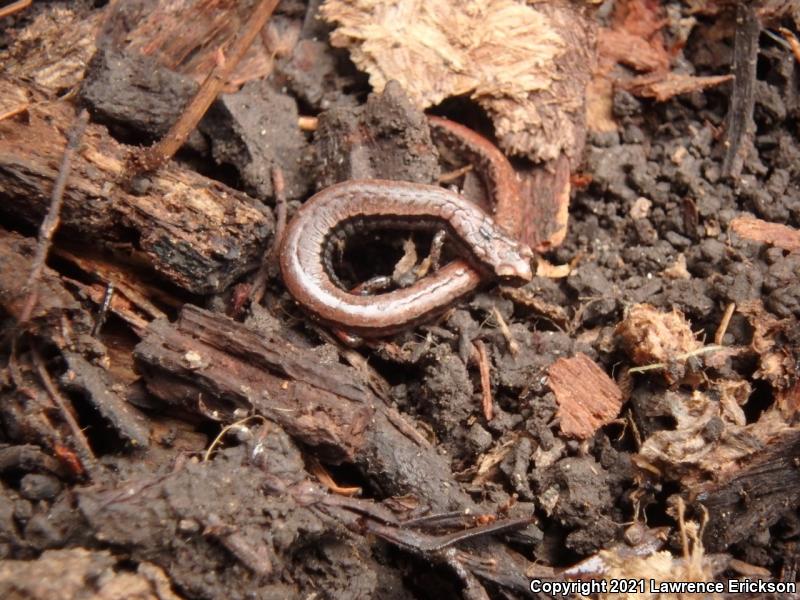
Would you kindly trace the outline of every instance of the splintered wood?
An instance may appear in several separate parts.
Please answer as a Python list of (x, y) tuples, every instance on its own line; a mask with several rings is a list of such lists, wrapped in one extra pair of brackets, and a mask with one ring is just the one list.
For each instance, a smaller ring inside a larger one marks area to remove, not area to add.
[(562, 151), (571, 157), (580, 155), (584, 136), (584, 93), (593, 60), (588, 25), (581, 14), (566, 4), (546, 3), (530, 5), (516, 0), (479, 0), (467, 3), (437, 0), (422, 3), (415, 0), (380, 2), (373, 0), (327, 0), (320, 10), (325, 19), (338, 25), (331, 35), (332, 45), (348, 49), (355, 64), (369, 75), (372, 88), (380, 92), (389, 80), (398, 80), (421, 109), (437, 104), (449, 97), (469, 95), (486, 110), (493, 122), (500, 145), (505, 151), (537, 160), (554, 160)]
[[(176, 285), (195, 293), (207, 293), (223, 289), (234, 279), (258, 264), (264, 243), (272, 229), (272, 216), (266, 208), (247, 196), (177, 164), (171, 164), (146, 180), (139, 181), (134, 192), (116, 184), (122, 173), (127, 149), (112, 139), (104, 127), (89, 124), (81, 150), (74, 158), (70, 184), (64, 193), (61, 229), (87, 242), (118, 249), (135, 232), (140, 250), (155, 270)], [(36, 227), (48, 209), (50, 192), (56, 175), (52, 167), (61, 160), (65, 144), (65, 134), (74, 119), (74, 108), (68, 104), (39, 102), (28, 110), (28, 119), (8, 119), (0, 122), (0, 187), (0, 214), (13, 214), (15, 219)]]
[(769, 222), (753, 217), (737, 217), (730, 222), (730, 231), (747, 240), (768, 244), (792, 252), (800, 251), (800, 232), (796, 229), (782, 224)]
[(570, 359), (558, 359), (548, 370), (549, 387), (553, 390), (559, 407), (558, 414), (561, 430), (564, 435), (581, 439), (588, 439), (601, 427), (615, 419), (619, 413), (623, 400), (622, 392), (614, 381), (593, 361), (585, 354), (580, 353)]

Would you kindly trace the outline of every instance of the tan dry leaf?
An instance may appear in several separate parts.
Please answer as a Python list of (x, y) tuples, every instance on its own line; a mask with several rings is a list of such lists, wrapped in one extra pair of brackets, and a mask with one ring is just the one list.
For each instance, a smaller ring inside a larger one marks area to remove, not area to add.
[(463, 2), (448, 0), (326, 0), (321, 9), (322, 17), (337, 25), (330, 38), (334, 46), (348, 49), (353, 62), (369, 75), (373, 89), (380, 92), (391, 79), (398, 80), (418, 107), (423, 109), (454, 96), (469, 95), (486, 110), (493, 122), (501, 147), (510, 153), (527, 156), (535, 160), (551, 160), (563, 152), (570, 157), (581, 151), (585, 134), (584, 93), (593, 60), (590, 44), (590, 25), (571, 5), (543, 3), (530, 6), (518, 0), (471, 0)]

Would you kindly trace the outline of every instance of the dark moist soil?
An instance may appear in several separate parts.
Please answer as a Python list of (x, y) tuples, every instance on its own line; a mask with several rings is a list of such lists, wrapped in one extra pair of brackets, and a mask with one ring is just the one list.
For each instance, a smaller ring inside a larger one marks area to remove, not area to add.
[[(532, 525), (504, 542), (530, 561), (563, 568), (618, 542), (640, 508), (651, 526), (675, 526), (667, 499), (681, 490), (678, 482), (641, 483), (631, 459), (637, 444), (629, 428), (611, 423), (585, 443), (560, 436), (555, 398), (546, 382), (546, 369), (557, 359), (583, 352), (612, 374), (629, 361), (614, 342), (614, 330), (629, 306), (644, 302), (664, 311), (681, 310), (700, 339), (712, 340), (727, 305), (761, 299), (769, 314), (790, 322), (786, 353), (796, 359), (800, 310), (800, 255), (728, 236), (730, 220), (744, 213), (800, 228), (800, 159), (797, 63), (787, 50), (762, 35), (757, 73), (754, 147), (736, 181), (721, 177), (724, 129), (731, 84), (656, 104), (619, 90), (612, 104), (619, 131), (590, 135), (580, 171), (587, 183), (572, 192), (568, 238), (545, 258), (556, 265), (582, 258), (566, 279), (537, 278), (525, 288), (544, 303), (563, 308), (568, 319), (559, 325), (503, 297), (495, 287), (482, 290), (435, 322), (358, 351), (388, 383), (377, 383), (391, 404), (435, 445), (435, 454), (458, 492), (443, 491), (435, 511), (469, 508), (490, 514), (513, 505), (512, 514), (536, 517)], [(138, 406), (136, 424), (102, 415), (80, 399), (87, 389), (115, 385), (74, 357), (46, 346), (53, 369), (82, 377), (69, 395), (101, 464), (91, 483), (69, 473), (27, 426), (25, 400), (4, 371), (0, 447), (0, 556), (8, 567), (76, 548), (93, 550), (97, 568), (142, 576), (141, 564), (160, 567), (177, 595), (186, 598), (457, 598), (465, 583), (444, 564), (364, 532), (312, 507), (310, 492), (290, 492), (312, 480), (314, 447), (272, 422), (240, 430), (209, 463), (197, 460), (223, 426), (212, 412), (177, 410), (147, 392), (136, 374), (121, 395)], [(423, 120), (396, 85), (367, 99), (369, 88), (342, 54), (328, 47), (324, 29), (308, 18), (294, 55), (279, 60), (270, 79), (251, 83), (216, 103), (178, 159), (273, 206), (272, 167), (283, 169), (290, 214), (313, 190), (352, 178), (389, 178), (433, 183), (443, 168)], [(105, 47), (93, 59), (80, 92), (93, 117), (124, 142), (151, 140), (164, 132), (197, 84), (139, 57)], [(265, 306), (239, 311), (248, 326), (267, 337), (275, 332), (335, 371), (347, 360), (286, 296), (278, 276), (267, 284)], [(771, 526), (719, 551), (768, 570), (775, 578), (797, 571), (799, 520), (793, 509)], [(326, 467), (340, 486), (362, 486), (364, 495), (401, 512), (420, 503), (402, 472), (370, 472), (371, 458), (327, 460)], [(402, 236), (381, 232), (363, 237), (345, 251), (340, 274), (347, 282), (390, 270), (403, 254)], [(732, 39), (704, 35), (714, 23), (699, 20), (679, 62), (681, 71), (706, 75), (727, 73), (732, 59)], [(104, 355), (130, 368), (137, 337), (114, 317), (106, 326)], [(495, 409), (491, 422), (481, 416), (479, 370), (470, 357), (475, 339), (488, 345)], [(707, 373), (710, 378), (753, 380), (755, 361), (733, 359)], [(635, 376), (629, 393), (634, 402), (668, 392), (661, 377)], [(727, 346), (749, 345), (753, 330), (744, 316), (735, 313), (723, 341)], [(230, 315), (234, 286), (193, 302)], [(752, 423), (772, 400), (769, 386), (757, 384), (746, 414)], [(5, 583), (3, 597), (45, 598), (33, 582)], [(294, 125), (300, 113), (320, 117), (315, 136), (300, 133)], [(521, 350), (513, 355), (491, 312), (500, 312)], [(487, 583), (489, 598), (523, 598), (521, 591)], [(305, 14), (303, 3), (287, 3), (275, 17), (290, 20)], [(3, 225), (29, 237), (35, 227), (11, 216)], [(682, 256), (688, 277), (664, 276)], [(486, 476), (479, 468), (492, 453), (502, 457)], [(652, 204), (644, 217), (632, 209), (644, 198)], [(482, 201), (480, 183), (468, 180), (464, 186)], [(84, 589), (100, 590), (86, 566)], [(419, 254), (426, 254), (429, 237), (415, 236)], [(680, 539), (672, 536), (666, 546), (680, 556)], [(0, 47), (13, 43), (14, 32), (0, 33)], [(16, 20), (18, 29), (30, 23), (33, 12)], [(76, 243), (67, 230), (58, 243)]]

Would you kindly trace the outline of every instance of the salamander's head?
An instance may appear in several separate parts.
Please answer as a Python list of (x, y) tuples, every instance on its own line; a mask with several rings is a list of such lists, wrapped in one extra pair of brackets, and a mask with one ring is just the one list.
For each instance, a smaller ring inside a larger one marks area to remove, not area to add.
[(533, 278), (532, 263), (534, 255), (529, 246), (508, 238), (496, 239), (493, 250), (495, 255), (492, 260), (492, 267), (497, 277), (508, 283), (519, 285), (529, 282)]

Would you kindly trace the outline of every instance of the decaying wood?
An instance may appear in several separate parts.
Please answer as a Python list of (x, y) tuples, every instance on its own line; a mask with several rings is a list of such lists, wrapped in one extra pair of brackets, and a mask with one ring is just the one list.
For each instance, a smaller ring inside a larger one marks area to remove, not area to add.
[(34, 17), (33, 22), (22, 30), (8, 49), (0, 52), (0, 63), (3, 67), (3, 73), (6, 77), (28, 82), (36, 89), (52, 97), (74, 90), (81, 80), (87, 64), (95, 51), (95, 40), (103, 20), (103, 12), (89, 10), (88, 5), (80, 3), (62, 3), (41, 11)]
[(471, 501), (459, 491), (446, 464), (421, 435), (408, 435), (414, 428), (375, 395), (352, 368), (337, 363), (321, 364), (319, 354), (291, 345), (277, 333), (259, 332), (224, 317), (187, 305), (174, 325), (164, 320), (153, 321), (134, 354), (150, 391), (163, 400), (194, 412), (200, 409), (217, 412), (220, 417), (230, 421), (234, 410), (254, 411), (278, 423), (296, 439), (316, 449), (324, 460), (332, 463), (351, 462), (362, 467), (380, 488), (394, 494), (413, 493), (436, 509), (447, 510), (455, 504), (472, 505)]
[(751, 217), (738, 217), (730, 221), (729, 229), (744, 239), (771, 245), (792, 252), (800, 251), (800, 230), (778, 223), (774, 223)]
[(520, 201), (523, 206), (522, 214), (527, 215), (522, 224), (521, 240), (539, 252), (546, 252), (561, 245), (566, 237), (569, 217), (569, 203), (571, 187), (570, 180), (570, 161), (565, 154), (545, 165), (538, 166), (518, 172), (520, 179)]
[(38, 283), (46, 260), (49, 253), (53, 237), (60, 223), (60, 214), (64, 192), (70, 173), (72, 159), (80, 144), (89, 116), (87, 111), (82, 110), (71, 127), (52, 191), (48, 210), (40, 226), (36, 254), (32, 262), (31, 271), (27, 281), (26, 288), (29, 294), (29, 299), (19, 320), (23, 323), (27, 321), (33, 309), (38, 297)]
[(14, 116), (26, 110), (30, 103), (28, 96), (24, 88), (9, 81), (4, 80), (0, 80), (0, 121)]
[(188, 104), (178, 120), (160, 141), (140, 154), (132, 154), (132, 168), (146, 172), (154, 170), (171, 158), (183, 144), (226, 84), (228, 79), (275, 8), (279, 0), (260, 0), (246, 24), (243, 31), (230, 50), (230, 56), (221, 55), (216, 64)]
[[(434, 511), (475, 510), (477, 506), (461, 490), (443, 459), (406, 419), (376, 396), (353, 369), (336, 362), (322, 363), (317, 352), (291, 345), (278, 333), (254, 330), (220, 315), (187, 305), (175, 323), (160, 320), (153, 322), (134, 353), (150, 393), (173, 405), (194, 412), (201, 411), (229, 421), (236, 409), (255, 412), (276, 423), (296, 440), (315, 449), (318, 456), (331, 463), (352, 462), (382, 495), (408, 496), (412, 504), (422, 503)], [(501, 544), (487, 542), (475, 556), (459, 556), (459, 560), (475, 561), (475, 569), (481, 577), (521, 590), (526, 586), (525, 571), (536, 568)], [(478, 568), (478, 557), (502, 556), (504, 563), (488, 568)]]
[(559, 406), (558, 416), (560, 421), (560, 429), (564, 435), (581, 439), (587, 439), (593, 436), (597, 429), (615, 419), (619, 413), (623, 400), (622, 393), (614, 381), (590, 358), (584, 354), (580, 353), (568, 359), (559, 359), (552, 364), (548, 371), (548, 382), (554, 393)]
[[(79, 397), (82, 406), (90, 406), (128, 447), (146, 448), (149, 444), (149, 432), (141, 414), (126, 402), (122, 388), (112, 374), (85, 357), (97, 360), (104, 352), (102, 344), (89, 336), (94, 320), (65, 288), (60, 276), (46, 265), (40, 274), (38, 302), (32, 307), (24, 330), (35, 337), (37, 346), (58, 348), (64, 361), (60, 379), (34, 348), (31, 360), (28, 356), (28, 340), (16, 342), (14, 351), (24, 356), (14, 357), (17, 387), (27, 382), (29, 394), (35, 386), (44, 385), (48, 395), (37, 394), (29, 400), (35, 405), (48, 399), (58, 404), (64, 420), (70, 427), (69, 436), (60, 434), (58, 425), (36, 420), (36, 411), (24, 411), (12, 418), (17, 421), (15, 429), (22, 438), (16, 438), (16, 442), (37, 442), (51, 448), (71, 437), (81, 446), (84, 468), (93, 460), (89, 446), (71, 405)], [(20, 283), (20, 274), (29, 273), (32, 267), (35, 244), (34, 240), (0, 230), (0, 310), (19, 322), (28, 307), (28, 293)], [(3, 419), (8, 422), (15, 410), (13, 401), (4, 404)]]
[(347, 48), (355, 64), (369, 75), (373, 90), (381, 91), (389, 80), (398, 80), (420, 109), (432, 106), (449, 97), (468, 94), (485, 109), (494, 123), (500, 146), (510, 154), (527, 156), (535, 160), (551, 160), (563, 153), (571, 157), (580, 156), (585, 138), (584, 93), (593, 62), (592, 27), (579, 10), (566, 3), (526, 3), (513, 0), (482, 0), (467, 4), (441, 0), (427, 2), (421, 12), (419, 3), (400, 0), (379, 4), (368, 0), (351, 1), (327, 0), (321, 10), (323, 18), (338, 25), (331, 35), (332, 45)]
[[(120, 243), (129, 245), (132, 252), (141, 252), (148, 263), (162, 276), (176, 285), (194, 293), (210, 293), (224, 289), (230, 282), (258, 265), (273, 224), (272, 213), (247, 196), (174, 163), (153, 176), (134, 181), (132, 191), (115, 185), (123, 171), (127, 149), (112, 139), (103, 127), (90, 125), (84, 138), (84, 149), (75, 157), (72, 176), (65, 192), (61, 221), (62, 230), (87, 242), (98, 243), (119, 251)], [(58, 163), (65, 144), (65, 135), (74, 117), (74, 108), (66, 102), (40, 104), (29, 110), (29, 119), (8, 119), (0, 123), (0, 210), (8, 217), (38, 226), (47, 210)]]
[(709, 520), (703, 535), (704, 543), (710, 551), (723, 550), (729, 546), (771, 526), (782, 516), (790, 512), (800, 505), (800, 430), (794, 428), (773, 437), (762, 449), (753, 453), (745, 460), (740, 460), (738, 465), (719, 480), (690, 489), (691, 498), (704, 506), (709, 511)]
[(741, 2), (737, 4), (736, 15), (737, 25), (735, 29), (733, 68), (735, 79), (726, 121), (725, 143), (725, 153), (721, 168), (723, 175), (738, 177), (741, 171), (746, 153), (751, 150), (755, 127), (753, 112), (755, 105), (756, 72), (761, 26), (756, 7), (750, 2)]
[(703, 89), (716, 86), (731, 81), (734, 77), (730, 75), (711, 76), (705, 77), (693, 76), (671, 72), (666, 74), (660, 73), (654, 75), (638, 77), (622, 83), (620, 87), (628, 90), (636, 96), (653, 99), (659, 102), (663, 102), (675, 96), (703, 90)]

